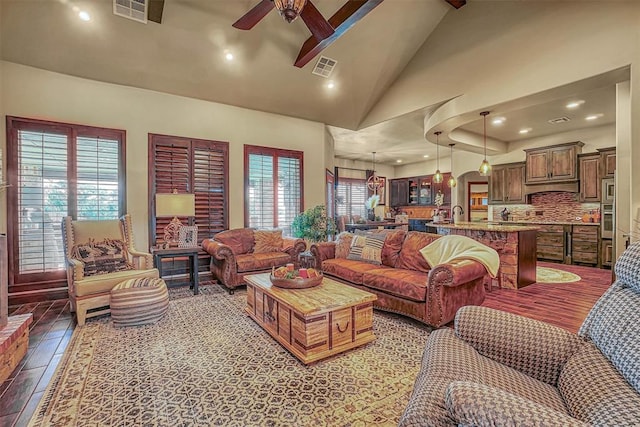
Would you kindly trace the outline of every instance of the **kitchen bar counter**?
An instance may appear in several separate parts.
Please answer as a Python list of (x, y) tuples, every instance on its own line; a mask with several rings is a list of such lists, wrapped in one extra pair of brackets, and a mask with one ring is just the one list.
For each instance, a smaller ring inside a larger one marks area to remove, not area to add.
[(504, 225), (508, 224), (521, 225), (556, 225), (569, 225), (592, 226), (600, 226), (599, 222), (595, 223), (578, 221), (489, 221), (490, 224), (499, 224)]
[(464, 235), (495, 249), (498, 253), (500, 258), (500, 266), (497, 279), (499, 287), (514, 289), (523, 287), (536, 281), (537, 246), (536, 235), (538, 227), (532, 226), (489, 224), (485, 222), (459, 222), (455, 224), (432, 224), (437, 228), (438, 234), (449, 235), (449, 234)]

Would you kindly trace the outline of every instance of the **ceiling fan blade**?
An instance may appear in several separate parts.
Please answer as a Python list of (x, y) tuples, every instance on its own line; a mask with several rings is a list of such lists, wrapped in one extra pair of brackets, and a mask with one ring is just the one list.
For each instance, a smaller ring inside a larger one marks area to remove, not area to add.
[(332, 35), (335, 31), (333, 28), (312, 3), (309, 0), (301, 12), (300, 16), (316, 39), (320, 41), (325, 39)]
[(232, 26), (239, 29), (246, 30), (250, 30), (274, 8), (274, 4), (272, 0), (263, 0), (259, 3), (248, 12), (235, 22)]

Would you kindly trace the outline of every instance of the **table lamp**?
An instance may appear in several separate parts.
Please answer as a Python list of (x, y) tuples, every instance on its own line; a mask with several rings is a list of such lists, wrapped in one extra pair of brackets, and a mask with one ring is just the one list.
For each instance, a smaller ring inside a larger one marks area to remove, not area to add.
[(178, 240), (179, 230), (183, 225), (177, 217), (188, 217), (195, 216), (195, 195), (186, 193), (180, 194), (175, 190), (171, 193), (156, 193), (156, 217), (173, 217), (170, 223), (164, 228), (164, 242), (169, 246), (177, 246)]

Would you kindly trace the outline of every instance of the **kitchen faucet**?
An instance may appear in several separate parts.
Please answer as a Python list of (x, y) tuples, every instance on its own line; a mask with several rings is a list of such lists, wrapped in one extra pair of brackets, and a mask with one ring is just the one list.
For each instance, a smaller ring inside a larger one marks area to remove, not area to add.
[(456, 208), (459, 208), (459, 214), (462, 215), (464, 214), (464, 211), (461, 205), (454, 205), (452, 209), (452, 215), (455, 215), (456, 213)]

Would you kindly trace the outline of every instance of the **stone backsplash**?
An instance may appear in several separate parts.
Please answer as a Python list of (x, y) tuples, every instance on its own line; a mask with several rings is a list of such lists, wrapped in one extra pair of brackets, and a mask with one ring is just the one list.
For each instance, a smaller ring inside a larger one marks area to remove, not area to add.
[(497, 221), (501, 220), (501, 212), (505, 207), (510, 211), (509, 220), (520, 222), (530, 221), (553, 222), (575, 222), (577, 217), (582, 217), (600, 208), (599, 203), (579, 203), (579, 193), (563, 192), (544, 192), (531, 195), (531, 204), (515, 205), (494, 205), (492, 220)]

